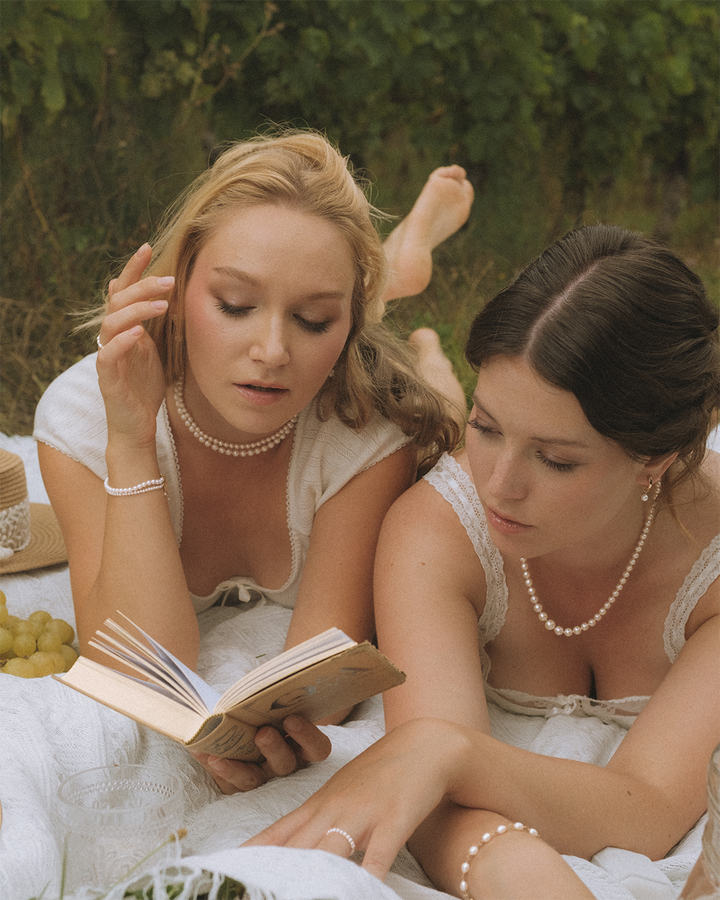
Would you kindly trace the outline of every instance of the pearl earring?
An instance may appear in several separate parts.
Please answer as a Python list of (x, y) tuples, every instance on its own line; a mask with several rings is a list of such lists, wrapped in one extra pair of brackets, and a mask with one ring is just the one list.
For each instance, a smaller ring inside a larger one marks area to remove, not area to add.
[(649, 498), (649, 494), (653, 486), (653, 480), (651, 476), (649, 478), (649, 485), (645, 488), (641, 498), (643, 502), (647, 502)]

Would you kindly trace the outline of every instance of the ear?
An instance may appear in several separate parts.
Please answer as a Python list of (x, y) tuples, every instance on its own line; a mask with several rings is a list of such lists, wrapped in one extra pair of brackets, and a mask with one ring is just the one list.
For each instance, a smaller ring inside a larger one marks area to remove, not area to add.
[(645, 488), (648, 484), (650, 477), (654, 484), (659, 480), (676, 460), (678, 455), (677, 451), (662, 457), (655, 457), (647, 461), (638, 472), (637, 482)]

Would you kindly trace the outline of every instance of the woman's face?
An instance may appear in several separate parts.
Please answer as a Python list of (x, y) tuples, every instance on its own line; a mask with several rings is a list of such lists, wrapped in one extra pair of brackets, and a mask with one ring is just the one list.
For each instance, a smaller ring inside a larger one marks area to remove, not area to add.
[(275, 431), (311, 402), (327, 379), (346, 342), (351, 325), (351, 303), (356, 272), (348, 243), (333, 224), (309, 214), (277, 205), (257, 205), (235, 212), (216, 230), (198, 254), (184, 297), (187, 359), (185, 392), (187, 407), (202, 429), (219, 438), (232, 441), (253, 440)]
[(486, 513), (491, 537), (498, 549), (509, 556), (530, 558), (547, 554), (569, 554), (568, 559), (592, 558), (592, 552), (640, 533), (644, 504), (640, 501), (643, 464), (634, 461), (615, 443), (600, 435), (588, 422), (575, 396), (544, 381), (519, 357), (496, 356), (481, 367), (467, 431), (467, 456), (477, 492)]

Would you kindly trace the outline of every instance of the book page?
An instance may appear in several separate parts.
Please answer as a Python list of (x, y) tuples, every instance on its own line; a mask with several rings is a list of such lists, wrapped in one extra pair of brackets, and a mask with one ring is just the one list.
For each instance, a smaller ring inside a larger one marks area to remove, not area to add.
[(220, 697), (219, 693), (212, 688), (196, 673), (184, 664), (127, 617), (120, 613), (123, 617), (151, 646), (145, 645), (132, 634), (111, 619), (106, 620), (106, 626), (120, 636), (121, 642), (98, 631), (97, 636), (102, 640), (92, 640), (90, 644), (116, 659), (127, 664), (167, 690), (178, 695), (178, 699), (204, 716), (213, 711)]
[(294, 647), (263, 663), (251, 671), (223, 693), (214, 710), (218, 712), (226, 712), (246, 698), (267, 687), (307, 667), (330, 657), (345, 649), (355, 647), (356, 643), (337, 628), (332, 628)]
[(259, 727), (265, 724), (273, 725), (282, 731), (282, 722), (288, 715), (299, 714), (313, 721), (317, 721), (404, 682), (406, 676), (399, 670), (371, 644), (364, 642), (309, 666), (304, 666), (298, 671), (239, 701), (236, 706), (226, 711), (227, 715), (241, 722)]
[(152, 686), (96, 662), (86, 657), (80, 656), (67, 673), (53, 677), (67, 685), (117, 711), (177, 741), (187, 743), (197, 734), (204, 722), (204, 717), (164, 695), (147, 689)]

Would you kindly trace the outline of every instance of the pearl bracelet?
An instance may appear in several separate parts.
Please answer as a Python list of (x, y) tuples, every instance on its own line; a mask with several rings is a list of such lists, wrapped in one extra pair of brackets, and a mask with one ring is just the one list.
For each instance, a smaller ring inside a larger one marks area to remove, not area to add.
[(116, 496), (131, 496), (141, 494), (152, 491), (162, 489), (167, 497), (167, 492), (165, 489), (165, 480), (162, 476), (157, 479), (152, 479), (127, 488), (114, 488), (109, 485), (109, 479), (106, 477), (104, 481), (104, 488), (109, 495)]
[[(539, 836), (536, 829), (526, 826), (519, 822), (516, 822), (511, 825), (499, 825), (495, 831), (483, 833), (480, 843), (480, 845), (487, 844), (493, 837), (507, 833), (513, 830), (517, 832), (525, 831), (534, 836)], [(468, 884), (466, 878), (469, 871), (471, 862), (480, 850), (478, 845), (474, 845), (469, 848), (465, 861), (461, 864), (461, 870), (462, 878), (459, 885), (462, 900), (472, 900), (468, 892)]]

